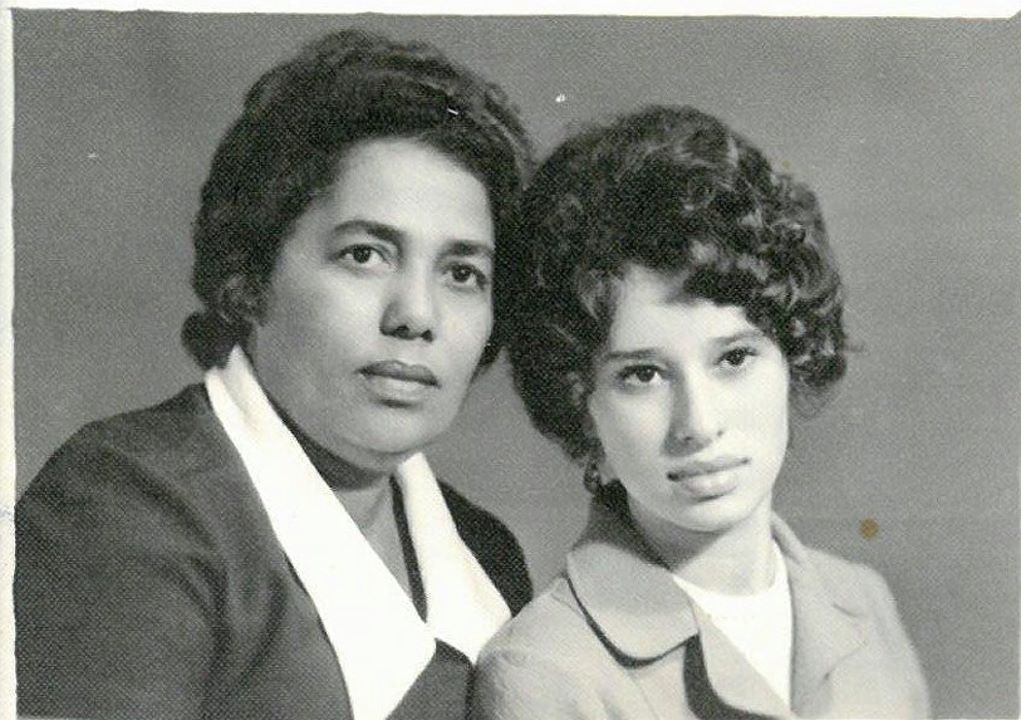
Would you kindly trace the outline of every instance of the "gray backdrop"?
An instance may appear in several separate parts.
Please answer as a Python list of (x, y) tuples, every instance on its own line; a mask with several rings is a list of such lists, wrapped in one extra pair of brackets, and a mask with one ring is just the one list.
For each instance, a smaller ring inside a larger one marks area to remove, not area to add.
[[(938, 715), (1017, 717), (1018, 639), (1019, 242), (1019, 21), (970, 21), (588, 18), (456, 18), (207, 16), (15, 11), (15, 78), (16, 397), (19, 488), (23, 488), (57, 444), (85, 420), (160, 400), (199, 376), (177, 341), (179, 323), (194, 305), (187, 284), (190, 256), (189, 226), (212, 150), (239, 107), (241, 95), (257, 76), (321, 30), (353, 24), (432, 42), (501, 83), (518, 104), (543, 154), (578, 123), (650, 102), (690, 103), (723, 117), (819, 192), (849, 290), (848, 327), (861, 346), (839, 395), (821, 414), (798, 422), (776, 503), (805, 541), (873, 565), (887, 577), (922, 656)], [(530, 428), (500, 364), (478, 382), (458, 425), (430, 455), (447, 479), (506, 520), (521, 540), (539, 585), (551, 578), (584, 519), (580, 472)], [(870, 540), (859, 531), (865, 518), (879, 524)]]

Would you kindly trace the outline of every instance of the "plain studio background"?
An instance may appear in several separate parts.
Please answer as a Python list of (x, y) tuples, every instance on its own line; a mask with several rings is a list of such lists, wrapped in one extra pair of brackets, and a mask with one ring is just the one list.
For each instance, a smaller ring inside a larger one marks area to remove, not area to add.
[[(58, 444), (89, 419), (159, 401), (201, 377), (178, 342), (179, 324), (195, 304), (189, 288), (190, 224), (213, 150), (253, 80), (318, 33), (350, 24), (432, 42), (503, 85), (519, 106), (543, 155), (576, 124), (653, 102), (689, 103), (719, 116), (818, 191), (849, 292), (847, 319), (851, 334), (862, 346), (837, 397), (817, 416), (795, 422), (793, 445), (779, 484), (777, 506), (806, 542), (873, 565), (887, 577), (926, 667), (936, 712), (942, 716), (1018, 716), (1018, 660), (1019, 276), (1020, 22), (979, 21), (591, 18), (455, 18), (220, 16), (15, 11), (15, 80), (16, 396), (19, 490), (23, 488)], [(540, 588), (553, 576), (585, 519), (586, 501), (579, 471), (532, 429), (500, 363), (477, 383), (459, 422), (430, 455), (444, 477), (508, 522), (521, 540)]]

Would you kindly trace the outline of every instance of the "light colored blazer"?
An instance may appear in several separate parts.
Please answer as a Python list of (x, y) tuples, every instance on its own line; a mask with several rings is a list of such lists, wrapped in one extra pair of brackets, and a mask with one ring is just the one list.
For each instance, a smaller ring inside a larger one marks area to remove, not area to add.
[(793, 609), (792, 692), (790, 707), (781, 700), (731, 643), (687, 597), (663, 566), (653, 559), (630, 524), (594, 502), (588, 528), (568, 557), (566, 572), (488, 643), (478, 665), (472, 700), (474, 720), (533, 720), (540, 718), (631, 719), (758, 716), (795, 717), (913, 718), (929, 716), (928, 692), (916, 654), (900, 622), (892, 596), (882, 578), (870, 569), (803, 546), (784, 522), (774, 517), (772, 531), (787, 564)]

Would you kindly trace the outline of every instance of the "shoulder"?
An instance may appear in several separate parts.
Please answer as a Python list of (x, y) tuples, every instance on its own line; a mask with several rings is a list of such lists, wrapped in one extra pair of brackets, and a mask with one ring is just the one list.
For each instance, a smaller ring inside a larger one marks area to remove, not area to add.
[(500, 520), (490, 513), (471, 501), (450, 485), (443, 481), (439, 481), (442, 494), (459, 529), (474, 530), (491, 532), (495, 529), (510, 534)]
[(806, 546), (804, 551), (812, 566), (820, 575), (828, 586), (845, 586), (852, 581), (858, 581), (861, 577), (868, 576), (871, 580), (872, 576), (879, 577), (877, 573), (867, 566), (861, 563), (851, 561), (829, 552)]
[(54, 457), (60, 457), (61, 453), (97, 453), (101, 451), (118, 455), (155, 468), (165, 465), (173, 466), (175, 470), (185, 470), (197, 463), (204, 463), (210, 461), (210, 455), (222, 450), (225, 439), (214, 416), (202, 385), (190, 385), (174, 396), (156, 405), (123, 413), (87, 424), (71, 437), (57, 452)]
[(511, 531), (496, 517), (472, 502), (442, 481), (440, 487), (460, 537), (479, 561), (503, 596), (514, 615), (532, 598), (532, 588), (523, 551)]
[(52, 557), (59, 548), (66, 552), (113, 554), (127, 548), (161, 550), (179, 555), (187, 546), (189, 554), (231, 533), (231, 525), (250, 509), (242, 489), (247, 475), (211, 410), (202, 387), (194, 384), (161, 404), (96, 421), (81, 428), (51, 456), (17, 503), (15, 519), (19, 558), (27, 557), (35, 549)]
[(523, 720), (534, 717), (595, 718), (604, 716), (605, 695), (621, 672), (575, 600), (568, 581), (560, 577), (496, 634), (482, 651), (477, 665), (472, 697), (473, 718), (477, 720)]
[(836, 597), (848, 599), (860, 608), (870, 610), (872, 614), (878, 613), (885, 616), (891, 613), (896, 614), (896, 607), (893, 597), (885, 580), (881, 574), (866, 564), (850, 561), (827, 552), (813, 548), (805, 548), (807, 557), (830, 593)]
[(112, 480), (146, 479), (153, 483), (177, 486), (186, 485), (197, 476), (214, 468), (232, 464), (235, 470), (240, 468), (240, 461), (233, 463), (235, 453), (212, 410), (202, 385), (190, 385), (173, 397), (157, 405), (120, 414), (87, 424), (71, 436), (48, 460), (26, 491), (26, 500), (59, 491), (57, 485), (69, 491), (76, 482), (98, 492)]
[(157, 405), (120, 414), (87, 424), (77, 431), (51, 456), (30, 487), (30, 491), (45, 483), (52, 483), (61, 471), (73, 471), (85, 464), (93, 470), (101, 463), (140, 466), (156, 471), (165, 466), (177, 473), (184, 468), (179, 466), (208, 461), (217, 444), (214, 435), (214, 418), (201, 386), (192, 385), (168, 400)]
[(774, 515), (772, 522), (773, 536), (786, 560), (788, 571), (800, 576), (814, 584), (818, 584), (829, 598), (849, 610), (865, 611), (867, 607), (876, 602), (884, 602), (892, 599), (884, 580), (876, 571), (864, 564), (848, 560), (828, 552), (803, 544), (791, 526), (781, 518)]
[(891, 647), (902, 647), (907, 651), (914, 653), (900, 619), (897, 605), (886, 581), (877, 571), (865, 564), (851, 561), (822, 550), (802, 545), (788, 526), (778, 519), (774, 520), (774, 531), (787, 560), (788, 571), (814, 586), (843, 611), (866, 621), (871, 632), (886, 640)]
[(914, 645), (905, 627), (895, 599), (886, 581), (880, 573), (867, 565), (848, 561), (823, 551), (808, 549), (808, 555), (833, 597), (844, 599), (842, 604), (863, 620), (868, 644), (880, 654), (872, 656), (872, 663), (878, 664), (881, 657), (889, 669), (887, 678), (898, 678), (901, 690), (906, 690), (911, 710), (904, 716), (931, 717), (931, 708), (925, 674)]
[[(223, 626), (221, 610), (230, 604), (226, 549), (254, 545), (233, 520), (245, 503), (244, 496), (215, 501), (216, 476), (224, 476), (224, 452), (201, 388), (194, 385), (165, 403), (91, 423), (77, 432), (50, 458), (16, 506), (15, 610), (18, 629), (19, 702), (24, 713), (44, 715), (101, 716), (113, 707), (148, 707), (153, 717), (195, 717)], [(239, 558), (229, 561), (251, 575), (256, 564)]]
[(913, 646), (906, 633), (896, 601), (885, 578), (876, 570), (865, 564), (852, 562), (815, 550), (817, 566), (827, 575), (830, 588), (841, 587), (844, 593), (853, 593), (860, 612), (868, 617), (871, 625), (892, 646), (902, 648), (905, 653), (914, 654)]
[(559, 663), (564, 662), (570, 663), (575, 657), (590, 655), (594, 652), (606, 652), (605, 647), (591, 626), (574, 596), (569, 582), (564, 576), (556, 578), (546, 590), (531, 602), (493, 637), (481, 653), (480, 664), (499, 658), (524, 657), (554, 659)]

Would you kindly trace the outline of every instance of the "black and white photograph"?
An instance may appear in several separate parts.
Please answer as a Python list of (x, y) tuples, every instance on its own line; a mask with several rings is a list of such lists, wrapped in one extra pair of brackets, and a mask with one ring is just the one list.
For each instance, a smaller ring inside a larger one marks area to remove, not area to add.
[(12, 640), (18, 718), (472, 720), (714, 718), (1018, 718), (1021, 527), (1021, 18), (295, 14), (268, 14), (14, 8), (10, 13), (13, 60), (13, 411), (16, 454)]

